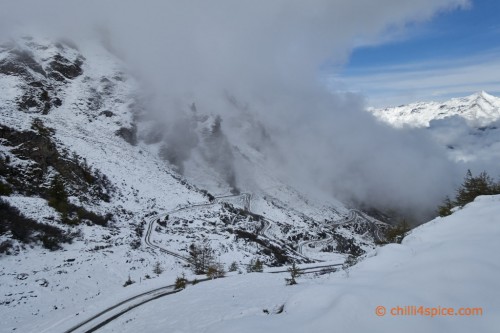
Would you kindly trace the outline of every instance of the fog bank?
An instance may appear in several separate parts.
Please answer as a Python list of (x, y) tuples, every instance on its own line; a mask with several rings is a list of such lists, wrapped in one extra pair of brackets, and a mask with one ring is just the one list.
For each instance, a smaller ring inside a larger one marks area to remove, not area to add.
[[(427, 214), (451, 189), (462, 170), (447, 160), (445, 154), (421, 132), (396, 130), (379, 123), (370, 115), (364, 112), (364, 100), (362, 96), (329, 92), (319, 78), (323, 67), (340, 68), (348, 59), (353, 47), (382, 41), (384, 34), (403, 29), (407, 23), (430, 19), (441, 10), (455, 10), (469, 3), (464, 0), (361, 0), (355, 1), (325, 0), (303, 1), (296, 0), (250, 1), (219, 0), (213, 1), (134, 1), (130, 0), (86, 1), (5, 1), (1, 3), (0, 26), (3, 37), (19, 26), (28, 25), (44, 31), (65, 34), (73, 38), (94, 35), (106, 41), (109, 47), (125, 61), (150, 91), (152, 98), (148, 106), (152, 112), (166, 118), (187, 111), (192, 102), (205, 111), (221, 115), (223, 119), (249, 113), (264, 124), (275, 145), (267, 151), (269, 166), (277, 165), (280, 176), (311, 190), (317, 188), (341, 199), (365, 203), (375, 207), (405, 210), (418, 215)], [(176, 146), (192, 148), (192, 136), (175, 135)], [(225, 121), (224, 130), (230, 135), (236, 135)], [(240, 106), (228, 102), (229, 94)]]

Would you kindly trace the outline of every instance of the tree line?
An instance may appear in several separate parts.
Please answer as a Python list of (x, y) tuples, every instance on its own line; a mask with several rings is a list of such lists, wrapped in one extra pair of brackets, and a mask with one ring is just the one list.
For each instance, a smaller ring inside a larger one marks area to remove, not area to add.
[(443, 217), (446, 216), (451, 215), (456, 207), (462, 207), (471, 202), (477, 197), (483, 195), (493, 195), (500, 194), (500, 182), (496, 182), (484, 171), (477, 176), (473, 176), (471, 171), (468, 170), (461, 186), (457, 189), (455, 198), (453, 200), (448, 197), (446, 197), (443, 203), (438, 208), (438, 214)]

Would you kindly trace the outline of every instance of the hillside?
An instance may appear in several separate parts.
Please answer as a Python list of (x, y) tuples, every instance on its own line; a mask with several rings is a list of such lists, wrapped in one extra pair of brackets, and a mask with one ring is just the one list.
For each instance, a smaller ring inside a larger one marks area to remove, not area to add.
[[(193, 274), (188, 252), (192, 244), (207, 244), (226, 270), (233, 261), (243, 268), (258, 257), (267, 266), (277, 266), (293, 262), (310, 263), (325, 261), (342, 262), (347, 255), (360, 255), (373, 249), (387, 225), (330, 197), (304, 194), (280, 178), (278, 172), (267, 166), (265, 150), (273, 144), (263, 124), (251, 116), (226, 118), (187, 102), (180, 112), (183, 116), (169, 122), (148, 112), (144, 91), (119, 58), (98, 43), (88, 41), (77, 45), (68, 41), (54, 41), (38, 37), (27, 37), (2, 44), (0, 52), (0, 174), (2, 209), (0, 241), (0, 288), (5, 297), (0, 306), (7, 330), (36, 331), (49, 318), (60, 318), (104, 304), (124, 291), (124, 283), (129, 277), (137, 283), (126, 288), (129, 293), (164, 284), (182, 273)], [(156, 262), (165, 270), (161, 275), (152, 273)]]
[[(299, 284), (295, 286), (285, 286), (284, 279), (288, 274), (253, 274), (242, 276), (232, 276), (224, 279), (189, 287), (180, 293), (160, 299), (122, 317), (104, 328), (102, 332), (163, 332), (167, 330), (206, 332), (300, 332), (308, 331), (327, 332), (334, 330), (353, 332), (409, 332), (436, 331), (471, 332), (493, 332), (500, 324), (498, 277), (500, 270), (500, 265), (493, 254), (500, 250), (497, 239), (500, 235), (500, 196), (479, 197), (461, 210), (446, 218), (438, 218), (415, 229), (405, 238), (402, 244), (390, 244), (368, 253), (363, 261), (346, 271), (340, 270), (334, 274), (318, 277), (306, 275), (299, 278)], [(390, 316), (390, 310), (398, 306), (412, 310), (415, 305), (415, 315)], [(469, 316), (436, 315), (438, 308), (451, 308), (455, 311), (467, 311)], [(384, 306), (387, 312), (384, 316), (376, 316), (376, 306)], [(482, 308), (482, 314), (472, 315), (472, 308)], [(417, 314), (421, 305), (423, 314), (428, 311), (428, 315)]]
[[(500, 99), (497, 72), (500, 48), (496, 46), (499, 3), (464, 0), (412, 1), (329, 0), (305, 1), (215, 1), (197, 0), (105, 1), (27, 0), (1, 2), (0, 16), (0, 333), (197, 332), (494, 332), (500, 325), (498, 243), (500, 232)], [(370, 103), (384, 109), (367, 108)]]

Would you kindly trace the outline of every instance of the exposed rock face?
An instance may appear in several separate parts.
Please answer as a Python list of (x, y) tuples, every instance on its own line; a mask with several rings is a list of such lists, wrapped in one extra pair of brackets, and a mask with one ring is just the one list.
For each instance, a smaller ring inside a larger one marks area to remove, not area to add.
[[(72, 48), (65, 44), (59, 43), (52, 45), (42, 45), (34, 42), (27, 38), (27, 43), (23, 45), (12, 42), (0, 46), (0, 74), (16, 77), (20, 79), (21, 83), (19, 87), (24, 92), (17, 100), (18, 110), (23, 112), (47, 114), (53, 109), (62, 105), (61, 99), (58, 96), (61, 88), (68, 80), (72, 80), (83, 74), (82, 66), (85, 59)], [(38, 60), (33, 53), (27, 47), (38, 51), (44, 57)]]
[[(43, 126), (42, 122), (33, 122), (33, 131), (27, 131), (21, 132), (0, 124), (0, 136), (3, 146), (10, 148), (9, 159), (0, 156), (0, 177), (16, 192), (24, 195), (48, 198), (48, 193), (50, 181), (55, 175), (60, 175), (66, 186), (66, 190), (71, 194), (79, 197), (82, 201), (95, 200), (109, 200), (109, 195), (112, 191), (112, 187), (104, 176), (90, 168), (84, 160), (75, 155), (69, 156), (64, 152), (59, 152), (51, 137), (53, 131)], [(18, 166), (22, 163), (23, 167)]]
[(135, 146), (137, 143), (137, 130), (136, 126), (133, 126), (129, 128), (125, 127), (120, 128), (116, 133), (116, 135), (122, 138), (127, 142), (130, 144)]
[(73, 79), (79, 76), (84, 72), (82, 70), (83, 58), (79, 56), (76, 60), (72, 61), (66, 58), (59, 54), (57, 54), (54, 58), (49, 65), (51, 70), (51, 77), (55, 78), (59, 81), (64, 81), (64, 79), (61, 80), (61, 75), (67, 79)]

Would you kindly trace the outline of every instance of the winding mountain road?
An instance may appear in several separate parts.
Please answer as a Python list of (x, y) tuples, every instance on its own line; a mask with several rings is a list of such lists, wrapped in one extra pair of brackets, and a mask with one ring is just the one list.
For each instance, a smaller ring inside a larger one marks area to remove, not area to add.
[(127, 312), (136, 307), (158, 298), (177, 292), (181, 290), (174, 290), (174, 285), (163, 286), (128, 298), (95, 314), (86, 320), (79, 323), (64, 331), (64, 333), (83, 332), (92, 332), (103, 326), (110, 321)]
[[(152, 248), (156, 248), (165, 253), (169, 255), (184, 261), (186, 262), (190, 262), (189, 258), (175, 252), (166, 249), (158, 245), (153, 243), (151, 240), (151, 235), (154, 223), (159, 219), (159, 217), (155, 217), (149, 221), (147, 230), (144, 238), (145, 244)], [(179, 211), (178, 209), (177, 211), (173, 211), (162, 216), (160, 218), (176, 212)]]
[[(128, 298), (93, 315), (87, 319), (62, 332), (67, 333), (91, 333), (96, 331), (128, 312), (142, 305), (160, 298), (180, 292), (183, 289), (174, 289), (175, 285), (168, 285), (163, 287), (157, 288)], [(302, 268), (300, 270), (302, 274), (317, 273), (323, 273), (334, 272), (338, 266), (342, 266), (342, 264), (326, 264), (324, 265), (318, 265)], [(281, 270), (266, 272), (271, 274), (288, 273), (288, 270)], [(196, 280), (196, 283), (206, 282), (212, 280), (209, 278)], [(51, 327), (41, 332), (41, 333), (52, 332), (53, 327)], [(188, 282), (189, 284), (193, 284), (193, 282)]]
[[(144, 241), (146, 245), (152, 248), (156, 248), (162, 252), (181, 260), (190, 263), (190, 259), (187, 257), (175, 252), (171, 251), (160, 246), (156, 244), (151, 240), (151, 236), (153, 229), (154, 223), (159, 220), (165, 217), (185, 210), (202, 207), (207, 207), (224, 202), (224, 199), (242, 197), (243, 206), (247, 211), (250, 208), (251, 194), (247, 193), (237, 195), (231, 195), (216, 197), (212, 202), (195, 204), (180, 207), (169, 212), (163, 214), (159, 216), (154, 217), (149, 220), (147, 229), (144, 237)], [(231, 222), (238, 216), (236, 215)]]
[[(128, 298), (93, 315), (87, 319), (65, 330), (64, 333), (69, 333), (82, 332), (89, 333), (94, 332), (126, 313), (144, 304), (165, 296), (180, 292), (182, 289), (175, 290), (173, 285), (168, 285), (163, 287), (157, 288)], [(208, 207), (222, 202), (227, 199), (240, 197), (244, 208), (250, 212), (252, 194), (244, 193), (237, 195), (232, 195), (215, 198), (212, 202), (207, 203), (193, 204), (177, 208), (161, 215), (150, 218), (144, 238), (144, 241), (147, 246), (151, 247), (185, 262), (190, 264), (190, 259), (178, 253), (164, 248), (156, 244), (151, 240), (151, 236), (154, 229), (154, 223), (160, 219), (164, 218), (168, 215), (182, 211), (199, 207)], [(342, 264), (320, 264), (313, 266), (300, 269), (303, 273), (318, 273), (331, 272), (335, 270), (337, 266), (341, 266)], [(326, 243), (333, 241), (333, 236), (327, 239), (309, 241), (299, 244), (299, 250), (296, 251), (286, 246), (288, 250), (304, 259), (315, 262), (320, 262), (302, 255), (304, 245)], [(264, 218), (262, 221), (264, 225), (258, 234), (262, 237), (267, 239), (273, 241), (273, 236), (268, 233), (270, 228), (277, 222)], [(338, 223), (328, 224), (328, 226), (335, 227), (355, 222), (359, 218), (360, 212), (355, 210), (351, 210), (347, 219)], [(286, 270), (268, 272), (275, 274), (289, 272)], [(197, 282), (209, 281), (209, 278), (197, 280)], [(369, 221), (369, 219), (363, 217), (363, 219)]]
[[(376, 241), (380, 241), (382, 239), (379, 232), (379, 228), (376, 223), (369, 218), (362, 212), (358, 210), (354, 209), (350, 209), (347, 217), (344, 219), (331, 222), (332, 223), (319, 222), (322, 227), (333, 230), (341, 226), (357, 223), (366, 223), (370, 224), (373, 235)], [(301, 242), (298, 246), (298, 250), (302, 255), (305, 247), (310, 246), (314, 247), (319, 246), (325, 246), (334, 241), (333, 237), (329, 235), (327, 239), (311, 240)]]
[(299, 243), (298, 248), (298, 253), (299, 251), (302, 255), (304, 253), (303, 250), (303, 248), (308, 246), (313, 245), (313, 247), (321, 246), (325, 246), (334, 241), (334, 239), (331, 235), (327, 235), (329, 236), (325, 239), (316, 240), (306, 241)]
[[(153, 217), (149, 220), (147, 229), (144, 237), (144, 241), (147, 246), (158, 249), (162, 252), (181, 260), (190, 263), (190, 259), (178, 253), (171, 251), (156, 244), (151, 240), (151, 236), (154, 229), (154, 223), (165, 216), (177, 213), (186, 210), (194, 208), (211, 206), (225, 201), (223, 199), (236, 198), (240, 197), (246, 211), (252, 212), (249, 210), (251, 203), (251, 194), (247, 193), (243, 193), (238, 195), (232, 195), (216, 197), (214, 201), (209, 203), (194, 204), (192, 205), (184, 206), (158, 216)], [(271, 235), (267, 234), (268, 231), (275, 222), (267, 218), (263, 218), (264, 227), (257, 233), (262, 237), (272, 241), (276, 241)], [(314, 262), (319, 261), (307, 257), (298, 251), (296, 251), (288, 246), (281, 244), (291, 252), (305, 260)], [(232, 224), (238, 215), (236, 214), (231, 221)]]
[[(276, 222), (271, 220), (267, 218), (265, 218), (261, 221), (265, 224), (264, 225), (260, 231), (258, 233), (260, 236), (271, 241), (276, 241), (273, 236), (274, 235), (268, 234), (269, 229), (271, 228), (273, 224), (276, 224)], [(302, 253), (299, 251), (294, 250), (294, 249), (287, 245), (283, 244), (281, 245), (286, 248), (289, 251), (299, 257), (307, 261), (312, 262), (321, 262), (321, 260), (313, 259), (306, 256)]]

